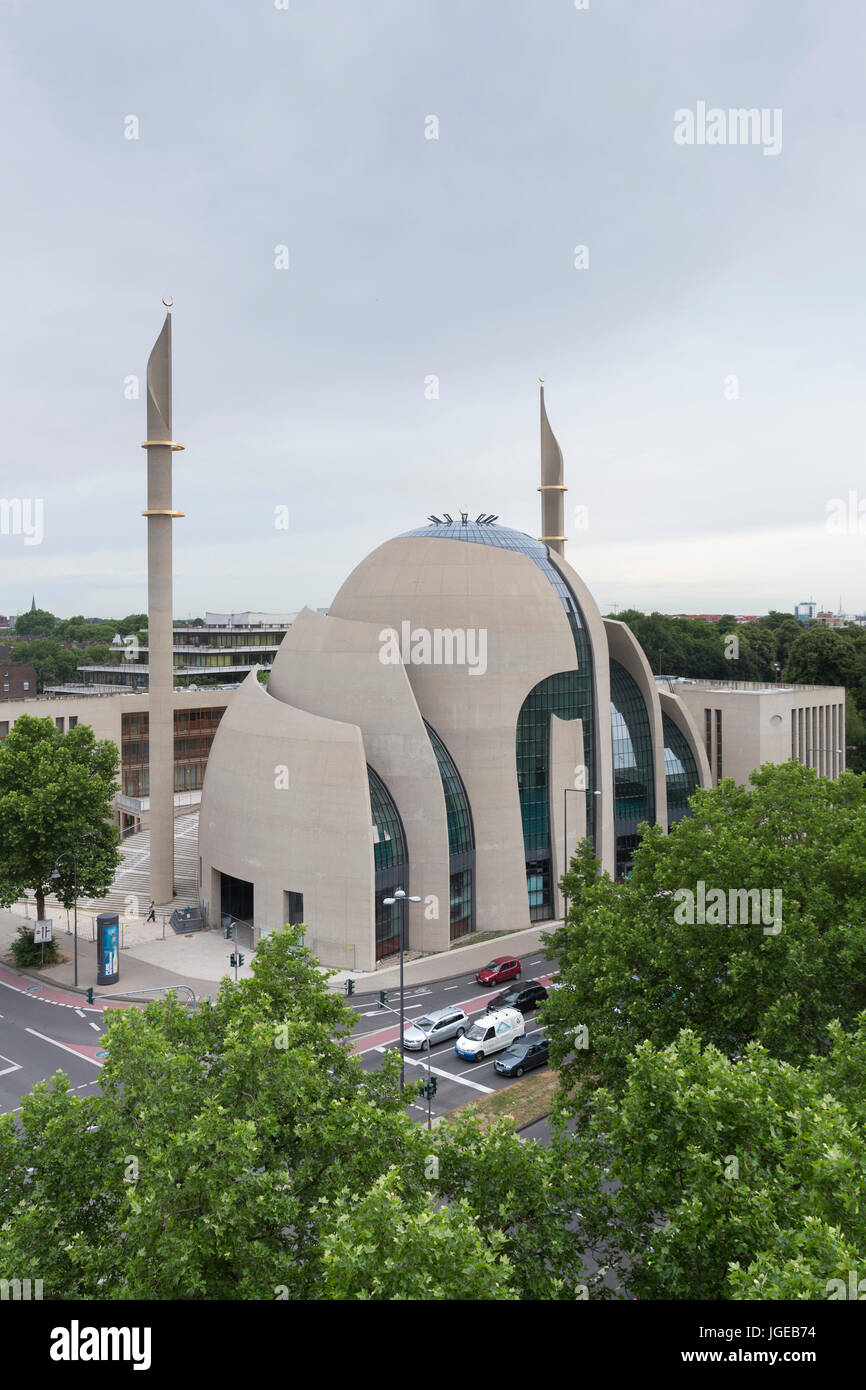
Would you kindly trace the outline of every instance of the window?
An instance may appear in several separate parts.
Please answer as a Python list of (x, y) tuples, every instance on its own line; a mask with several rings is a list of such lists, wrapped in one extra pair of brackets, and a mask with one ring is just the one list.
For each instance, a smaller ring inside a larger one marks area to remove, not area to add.
[(289, 890), (286, 894), (286, 917), (288, 925), (296, 925), (304, 922), (303, 894)]
[(9, 720), (4, 721), (0, 721), (0, 738), (4, 738), (8, 736), (9, 732)]
[(613, 757), (617, 877), (624, 877), (630, 868), (634, 850), (638, 842), (637, 829), (641, 822), (655, 823), (655, 783), (651, 727), (645, 701), (638, 686), (627, 670), (615, 660), (610, 660), (610, 668), (612, 751)]
[[(23, 690), (29, 691), (30, 687), (30, 681), (23, 681)], [(74, 721), (77, 723), (77, 720)]]
[(3, 683), (3, 688), (4, 692), (8, 692), (10, 687), (9, 688), (9, 683), (8, 681)]
[(668, 815), (668, 826), (674, 825), (690, 813), (689, 799), (699, 784), (696, 761), (685, 735), (668, 715), (663, 713), (662, 718)]
[(716, 771), (717, 781), (722, 780), (722, 711), (718, 709), (715, 711), (716, 729)]
[[(78, 716), (69, 716), (69, 728), (70, 730), (76, 727), (78, 722)], [(25, 690), (27, 686), (25, 683)]]
[(710, 765), (712, 768), (712, 713), (710, 709), (705, 709), (705, 739), (707, 758)]
[(63, 717), (56, 717), (55, 722), (57, 730), (64, 733), (64, 726), (65, 722)]

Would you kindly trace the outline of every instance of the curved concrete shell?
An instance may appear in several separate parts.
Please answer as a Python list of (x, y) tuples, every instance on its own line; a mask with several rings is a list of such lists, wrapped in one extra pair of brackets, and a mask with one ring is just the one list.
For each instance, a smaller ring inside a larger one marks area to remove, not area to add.
[(358, 726), (322, 717), (272, 698), (260, 684), (254, 667), (228, 706), (211, 747), (202, 793), (199, 836), (201, 893), (209, 922), (219, 922), (225, 886), (230, 880), (252, 886), (253, 926), (273, 928), (288, 921), (288, 894), (302, 895), (303, 917), (310, 929), (306, 941), (324, 963), (361, 970), (374, 969), (374, 872), (369, 780), (362, 733)]

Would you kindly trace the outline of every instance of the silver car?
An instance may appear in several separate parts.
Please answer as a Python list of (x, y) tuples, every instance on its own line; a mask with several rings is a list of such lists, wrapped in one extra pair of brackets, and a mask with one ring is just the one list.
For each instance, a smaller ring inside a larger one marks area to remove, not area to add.
[(408, 1050), (425, 1050), (433, 1044), (464, 1035), (470, 1025), (468, 1015), (461, 1009), (452, 1007), (434, 1011), (408, 1024), (404, 1032), (404, 1045)]

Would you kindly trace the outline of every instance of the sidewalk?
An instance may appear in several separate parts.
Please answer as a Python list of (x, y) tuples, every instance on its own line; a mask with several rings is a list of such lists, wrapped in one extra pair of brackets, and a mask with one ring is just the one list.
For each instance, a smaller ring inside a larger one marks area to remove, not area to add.
[[(541, 933), (550, 933), (562, 925), (561, 921), (553, 921), (448, 951), (404, 960), (404, 984), (417, 984), (477, 971), (495, 957), (512, 954), (518, 957), (534, 954), (539, 948)], [(355, 993), (376, 992), (381, 989), (392, 990), (399, 986), (399, 960), (394, 964), (373, 972), (356, 972), (341, 970), (329, 980), (330, 987), (342, 991), (346, 980), (351, 978), (355, 983)]]

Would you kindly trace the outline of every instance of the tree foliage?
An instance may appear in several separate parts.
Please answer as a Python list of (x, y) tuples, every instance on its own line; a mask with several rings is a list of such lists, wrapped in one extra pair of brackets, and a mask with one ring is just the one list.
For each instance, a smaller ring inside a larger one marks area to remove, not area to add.
[[(691, 814), (668, 835), (658, 827), (645, 828), (630, 880), (617, 885), (599, 871), (591, 850), (584, 842), (563, 881), (570, 903), (568, 922), (549, 936), (549, 946), (559, 956), (562, 985), (543, 1007), (554, 1065), (561, 1065), (561, 1084), (622, 1085), (631, 1052), (646, 1039), (663, 1047), (685, 1027), (732, 1058), (755, 1039), (776, 1056), (796, 1063), (827, 1046), (829, 1021), (837, 1017), (847, 1026), (866, 1004), (866, 777), (847, 772), (837, 781), (823, 779), (794, 761), (754, 771), (749, 789), (729, 781), (694, 794)], [(757, 923), (728, 924), (756, 904), (739, 897), (739, 889), (764, 892)], [(722, 889), (723, 915), (708, 907), (699, 921), (700, 883), (709, 902), (709, 890)], [(575, 1047), (576, 1029), (586, 1028), (588, 1045)], [(694, 922), (685, 918), (689, 892), (694, 896)]]
[[(101, 897), (108, 891), (120, 861), (117, 830), (112, 820), (112, 805), (117, 783), (119, 752), (111, 740), (97, 741), (89, 724), (79, 724), (64, 735), (51, 718), (18, 717), (0, 750), (0, 904), (8, 906), (28, 890), (36, 893), (38, 916), (44, 916), (44, 896), (50, 891), (68, 908), (74, 899), (73, 857), (67, 851), (76, 851), (78, 894)], [(58, 880), (50, 878), (60, 855)]]
[(354, 1016), (331, 990), (310, 952), (299, 945), (303, 928), (286, 928), (260, 944), (250, 980), (223, 983), (216, 1004), (191, 1013), (174, 1000), (113, 1014), (105, 1039), (109, 1059), (101, 1075), (102, 1095), (82, 1099), (58, 1079), (36, 1086), (17, 1117), (0, 1118), (0, 1266), (21, 1278), (42, 1277), (47, 1297), (81, 1298), (232, 1299), (573, 1299), (576, 1283), (593, 1283), (584, 1269), (580, 1234), (567, 1229), (576, 1199), (559, 1152), (524, 1143), (502, 1122), (483, 1133), (470, 1116), (430, 1134), (406, 1117), (395, 1053), (376, 1071), (365, 1072), (346, 1044)]
[(686, 1029), (662, 1050), (644, 1042), (630, 1059), (626, 1083), (618, 1094), (604, 1088), (594, 1094), (578, 1139), (571, 1144), (570, 1162), (580, 1174), (580, 1206), (589, 1242), (606, 1243), (608, 1262), (630, 1292), (646, 1299), (829, 1298), (830, 1283), (866, 1266), (866, 1144), (862, 1079), (866, 1065), (866, 1016), (862, 1014), (850, 1035), (832, 1024), (830, 1053), (799, 1068), (772, 1058), (758, 1043), (750, 1044), (741, 1060), (734, 1063)]

